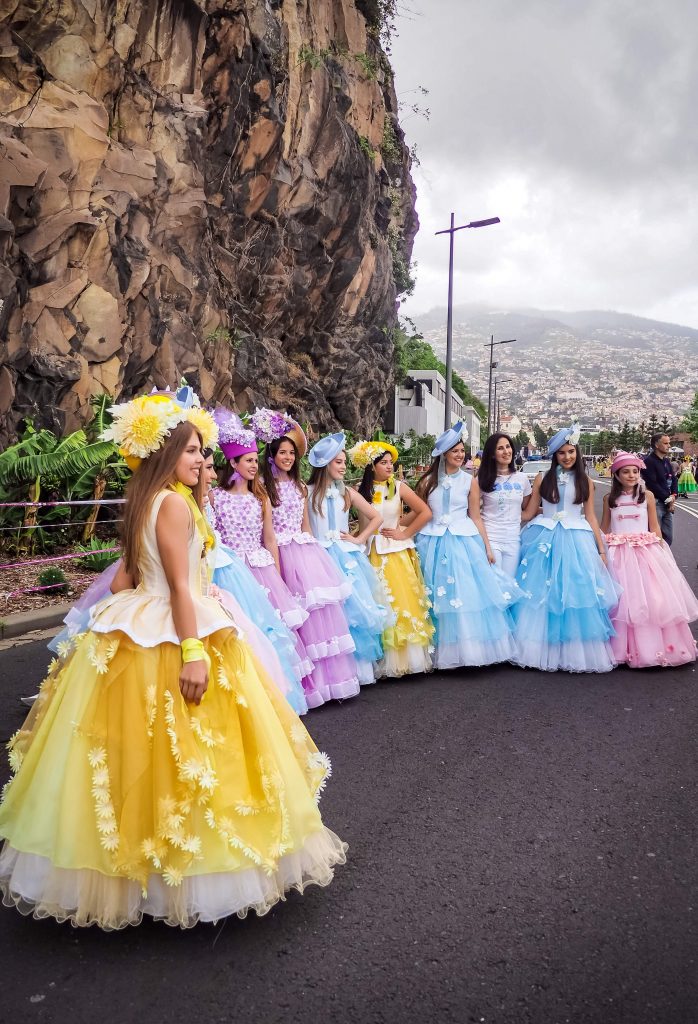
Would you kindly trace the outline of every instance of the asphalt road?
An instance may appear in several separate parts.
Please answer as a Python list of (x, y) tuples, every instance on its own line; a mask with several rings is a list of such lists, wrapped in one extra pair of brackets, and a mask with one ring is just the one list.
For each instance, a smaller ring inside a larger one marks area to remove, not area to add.
[[(692, 665), (679, 670), (617, 671), (604, 676), (545, 675), (504, 666), (375, 685), (353, 701), (320, 709), (305, 719), (317, 743), (332, 756), (335, 772), (322, 803), (325, 821), (350, 844), (349, 859), (329, 888), (292, 896), (263, 919), (232, 920), (183, 932), (150, 923), (114, 935), (25, 919), (11, 909), (0, 910), (0, 1019), (33, 1022), (206, 1022), (406, 1024), (427, 1021), (499, 1024), (688, 1024), (698, 1020), (698, 898), (696, 794), (697, 674)], [(42, 644), (32, 642), (0, 651), (0, 739), (5, 740), (22, 722), (18, 695), (32, 689), (49, 659)], [(698, 585), (698, 501), (676, 513), (675, 553), (694, 588)]]

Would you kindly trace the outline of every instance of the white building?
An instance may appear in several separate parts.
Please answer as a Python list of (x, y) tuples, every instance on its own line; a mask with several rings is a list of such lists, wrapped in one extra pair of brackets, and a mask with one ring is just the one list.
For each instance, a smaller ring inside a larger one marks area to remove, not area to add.
[[(446, 383), (444, 377), (436, 370), (409, 370), (404, 383), (395, 388), (394, 400), (387, 410), (385, 428), (389, 433), (400, 435), (412, 429), (419, 435), (429, 434), (437, 436), (443, 432), (445, 419), (445, 397)], [(474, 453), (480, 448), (480, 419), (473, 406), (466, 406), (456, 393), (452, 391), (451, 402), (451, 424), (464, 420), (468, 433), (469, 445)]]

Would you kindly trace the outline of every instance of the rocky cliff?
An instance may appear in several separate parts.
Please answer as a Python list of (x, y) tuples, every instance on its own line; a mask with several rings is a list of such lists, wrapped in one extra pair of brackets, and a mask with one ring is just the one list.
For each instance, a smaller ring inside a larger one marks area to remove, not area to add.
[(409, 156), (399, 127), (391, 68), (379, 44), (382, 3), (365, 0), (0, 0), (0, 441), (12, 437), (23, 416), (60, 431), (74, 429), (88, 418), (90, 395), (106, 391), (119, 398), (187, 376), (207, 402), (232, 401), (242, 411), (259, 401), (287, 408), (322, 429), (341, 425), (368, 432), (375, 426), (391, 386), (396, 291), (405, 287), (416, 222)]

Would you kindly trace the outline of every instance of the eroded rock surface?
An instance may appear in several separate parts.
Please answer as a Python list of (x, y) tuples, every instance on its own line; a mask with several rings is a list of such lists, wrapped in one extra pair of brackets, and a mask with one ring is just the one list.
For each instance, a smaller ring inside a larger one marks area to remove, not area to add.
[(342, 0), (0, 0), (0, 348), (0, 441), (11, 439), (24, 416), (60, 431), (74, 429), (88, 419), (90, 395), (105, 391), (123, 399), (152, 385), (163, 387), (186, 375), (207, 402), (233, 400), (241, 411), (259, 401), (287, 408), (320, 429), (342, 425), (363, 432), (374, 428), (392, 385), (392, 328), (396, 306), (395, 258), (409, 261), (416, 225), (413, 190), (389, 66), (377, 41), (377, 27), (365, 19), (377, 6)]

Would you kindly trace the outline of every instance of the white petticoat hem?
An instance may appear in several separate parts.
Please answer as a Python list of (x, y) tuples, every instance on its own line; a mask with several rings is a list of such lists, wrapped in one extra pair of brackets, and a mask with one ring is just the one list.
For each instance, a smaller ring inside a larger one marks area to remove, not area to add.
[(15, 906), (22, 914), (42, 918), (51, 917), (60, 922), (69, 921), (76, 926), (97, 925), (106, 931), (139, 924), (145, 914), (172, 926), (187, 928), (201, 922), (215, 922), (232, 914), (244, 918), (251, 909), (260, 916), (266, 913), (293, 888), (302, 893), (308, 885), (326, 886), (332, 881), (334, 865), (345, 863), (347, 846), (330, 829), (324, 828), (309, 836), (301, 849), (281, 857), (272, 876), (257, 868), (227, 872), (186, 876), (180, 886), (168, 886), (160, 875), (151, 875), (144, 896), (140, 883), (123, 877), (108, 876), (91, 869), (66, 869), (55, 867), (47, 857), (19, 852), (6, 843), (0, 856), (0, 888), (5, 906)]

